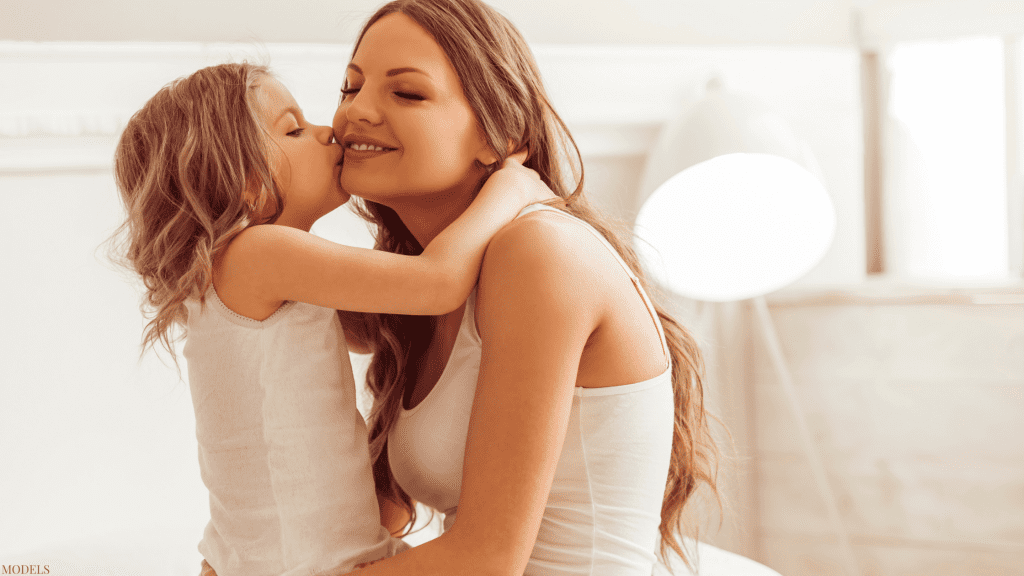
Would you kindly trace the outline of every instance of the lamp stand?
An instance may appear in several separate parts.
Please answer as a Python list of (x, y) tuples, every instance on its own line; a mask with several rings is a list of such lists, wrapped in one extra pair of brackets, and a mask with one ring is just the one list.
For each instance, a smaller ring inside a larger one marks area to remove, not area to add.
[(759, 326), (779, 383), (787, 397), (789, 407), (798, 429), (798, 435), (809, 464), (819, 492), (825, 504), (831, 526), (839, 541), (841, 561), (846, 576), (861, 576), (849, 537), (839, 512), (836, 498), (829, 483), (821, 456), (813, 441), (804, 410), (797, 393), (764, 297), (758, 296), (751, 300)]

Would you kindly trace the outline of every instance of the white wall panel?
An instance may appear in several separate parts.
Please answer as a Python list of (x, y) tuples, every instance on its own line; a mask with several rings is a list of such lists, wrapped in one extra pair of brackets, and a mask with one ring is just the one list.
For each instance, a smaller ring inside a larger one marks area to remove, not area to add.
[[(771, 310), (816, 443), (819, 447), (863, 573), (880, 575), (1017, 574), (1024, 557), (1024, 445), (1019, 441), (1024, 433), (1024, 308), (1021, 304), (887, 303), (881, 301), (871, 304), (776, 303)], [(754, 347), (754, 391), (761, 531), (764, 536), (759, 559), (787, 576), (807, 576), (838, 571), (839, 552), (821, 500), (814, 487), (784, 395), (759, 341)]]
[[(352, 42), (360, 26), (384, 0), (295, 0), (286, 3), (275, 0), (217, 0), (182, 0), (172, 3), (153, 0), (108, 0), (83, 4), (74, 0), (6, 0), (4, 19), (0, 20), (0, 39), (39, 41), (249, 41), (256, 38), (267, 42)], [(490, 3), (513, 21), (529, 41), (537, 43), (756, 44), (799, 44), (850, 45), (850, 0), (790, 0), (763, 2), (752, 0), (584, 0), (494, 0)]]

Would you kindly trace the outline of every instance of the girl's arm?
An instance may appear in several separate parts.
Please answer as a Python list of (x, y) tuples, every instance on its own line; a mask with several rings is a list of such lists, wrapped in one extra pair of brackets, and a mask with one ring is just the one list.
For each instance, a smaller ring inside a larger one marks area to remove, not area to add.
[(356, 572), (360, 576), (520, 576), (532, 551), (565, 437), (579, 362), (587, 339), (599, 323), (605, 306), (600, 290), (588, 289), (602, 280), (565, 251), (549, 249), (578, 242), (564, 226), (540, 219), (523, 219), (503, 229), (491, 243), (482, 268), (478, 294), (477, 320), (483, 344), (481, 367), (468, 434), (457, 519), (452, 528), (434, 540)]
[[(533, 171), (523, 167), (517, 159), (510, 158), (487, 181), (469, 208), (429, 244), (420, 256), (406, 256), (336, 244), (304, 231), (284, 226), (260, 225), (245, 230), (234, 239), (222, 258), (215, 279), (218, 291), (231, 292), (231, 301), (244, 303), (247, 310), (257, 307), (261, 316), (268, 316), (285, 300), (301, 301), (325, 307), (360, 312), (431, 315), (450, 312), (463, 303), (476, 282), (483, 253), (491, 237), (526, 205), (556, 198)], [(232, 303), (221, 294), (222, 299), (231, 307)]]

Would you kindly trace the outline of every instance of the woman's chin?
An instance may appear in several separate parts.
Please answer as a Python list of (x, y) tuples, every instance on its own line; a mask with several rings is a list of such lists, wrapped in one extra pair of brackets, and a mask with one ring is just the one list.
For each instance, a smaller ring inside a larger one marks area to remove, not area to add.
[(342, 177), (340, 181), (343, 188), (348, 195), (383, 204), (387, 204), (387, 200), (391, 195), (387, 191), (381, 190), (379, 186), (368, 186), (359, 179), (347, 179)]

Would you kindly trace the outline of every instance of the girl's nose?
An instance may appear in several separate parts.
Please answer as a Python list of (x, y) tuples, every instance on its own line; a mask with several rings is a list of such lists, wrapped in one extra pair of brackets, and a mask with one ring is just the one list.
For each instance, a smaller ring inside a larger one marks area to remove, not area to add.
[(336, 142), (334, 137), (333, 128), (329, 126), (313, 125), (312, 128), (318, 141), (325, 145), (330, 145)]

